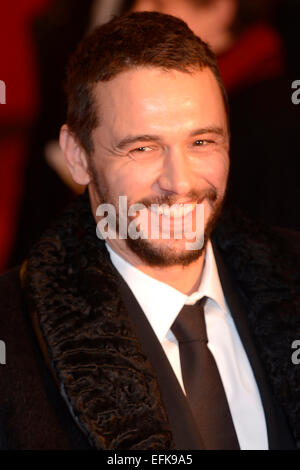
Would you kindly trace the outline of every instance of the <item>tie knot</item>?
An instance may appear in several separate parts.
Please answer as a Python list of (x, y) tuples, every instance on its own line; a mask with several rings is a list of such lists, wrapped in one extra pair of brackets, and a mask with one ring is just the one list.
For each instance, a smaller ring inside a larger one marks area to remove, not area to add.
[(179, 343), (185, 343), (193, 341), (201, 341), (208, 342), (204, 313), (204, 305), (207, 297), (203, 297), (203, 298), (193, 305), (184, 305), (182, 309), (179, 313), (171, 328), (176, 338)]

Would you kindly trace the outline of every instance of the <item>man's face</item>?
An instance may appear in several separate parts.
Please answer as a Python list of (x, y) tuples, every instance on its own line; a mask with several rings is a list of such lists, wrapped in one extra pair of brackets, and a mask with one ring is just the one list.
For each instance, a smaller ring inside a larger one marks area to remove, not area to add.
[[(180, 211), (180, 204), (190, 204), (194, 211), (189, 215), (194, 223), (196, 204), (204, 203), (204, 222), (208, 232), (219, 211), (225, 193), (229, 167), (228, 147), (229, 143), (226, 114), (219, 86), (213, 74), (208, 68), (191, 73), (140, 67), (120, 74), (111, 81), (97, 84), (94, 94), (99, 111), (100, 124), (93, 132), (94, 153), (90, 158), (90, 168), (93, 178), (89, 188), (94, 217), (97, 205), (104, 202), (113, 204), (119, 210), (119, 196), (127, 196), (129, 206), (138, 202), (146, 205), (146, 217), (150, 219), (153, 213), (150, 209), (151, 204), (167, 204), (175, 209), (170, 218), (171, 230), (181, 216)], [(162, 215), (157, 218), (159, 225), (159, 239), (149, 239), (106, 240), (116, 251), (136, 254), (150, 265), (163, 265), (188, 264), (200, 256), (201, 250), (187, 251), (185, 237), (177, 240), (174, 236), (164, 240), (161, 235)]]

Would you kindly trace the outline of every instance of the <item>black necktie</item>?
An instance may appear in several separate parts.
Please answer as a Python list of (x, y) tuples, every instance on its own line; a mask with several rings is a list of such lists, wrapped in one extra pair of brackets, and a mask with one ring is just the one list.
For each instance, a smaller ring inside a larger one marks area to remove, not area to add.
[(184, 385), (186, 392), (188, 401), (206, 445), (207, 449), (223, 450), (238, 450), (239, 446), (229, 407), (223, 386), (216, 363), (212, 354), (207, 346), (208, 341), (204, 315), (204, 304), (206, 299), (205, 297), (194, 305), (184, 305), (178, 316), (172, 326), (172, 330), (179, 344), (181, 366)]

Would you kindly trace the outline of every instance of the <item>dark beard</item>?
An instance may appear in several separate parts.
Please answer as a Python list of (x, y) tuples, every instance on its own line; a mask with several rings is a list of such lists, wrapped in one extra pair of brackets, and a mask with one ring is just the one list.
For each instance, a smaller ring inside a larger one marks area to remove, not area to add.
[[(222, 210), (224, 198), (218, 200), (216, 189), (213, 187), (202, 192), (192, 191), (185, 196), (198, 203), (203, 202), (205, 198), (214, 206), (213, 211), (205, 227), (203, 244), (200, 249), (186, 250), (179, 253), (175, 252), (174, 248), (169, 248), (165, 246), (157, 246), (151, 242), (151, 240), (141, 238), (135, 239), (128, 237), (124, 240), (129, 249), (150, 266), (157, 267), (167, 267), (176, 265), (187, 266), (198, 259), (204, 253), (207, 243), (214, 228), (218, 220)], [(98, 177), (94, 168), (90, 168), (93, 179), (97, 192), (100, 203), (108, 203), (112, 204), (107, 184), (102, 174), (102, 188)], [(177, 196), (166, 196), (159, 196), (148, 199), (146, 198), (137, 202), (149, 208), (153, 204), (167, 204), (170, 206), (176, 203)], [(116, 223), (117, 234), (119, 234), (119, 214), (118, 207), (114, 204), (117, 216)]]
[(180, 253), (175, 253), (173, 248), (155, 246), (150, 240), (141, 238), (135, 239), (135, 240), (128, 237), (125, 241), (130, 250), (140, 257), (140, 259), (146, 262), (149, 266), (158, 267), (168, 267), (178, 265), (187, 266), (198, 259), (205, 252), (206, 246), (212, 232), (216, 225), (221, 213), (224, 199), (221, 199), (216, 205), (213, 212), (206, 225), (204, 233), (204, 241), (202, 246), (200, 249), (190, 250), (186, 250)]

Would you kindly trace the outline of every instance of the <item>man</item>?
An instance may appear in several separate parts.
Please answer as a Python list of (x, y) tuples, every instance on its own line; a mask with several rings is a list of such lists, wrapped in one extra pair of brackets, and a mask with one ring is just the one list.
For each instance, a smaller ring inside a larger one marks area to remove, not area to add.
[(1, 282), (3, 321), (1, 338), (6, 344), (7, 363), (1, 368), (0, 405), (2, 448), (75, 448), (120, 449), (289, 449), (299, 447), (299, 366), (292, 361), (293, 346), (299, 332), (298, 271), (294, 259), (296, 248), (286, 242), (286, 235), (265, 231), (236, 213), (226, 212), (219, 218), (225, 194), (229, 167), (229, 136), (226, 94), (221, 82), (214, 57), (207, 45), (194, 35), (181, 20), (157, 13), (137, 13), (118, 18), (101, 27), (83, 41), (71, 59), (67, 73), (68, 117), (60, 135), (60, 143), (74, 182), (88, 186), (88, 190), (41, 239), (23, 265), (20, 273), (22, 294), (18, 285), (19, 269), (6, 274)]

